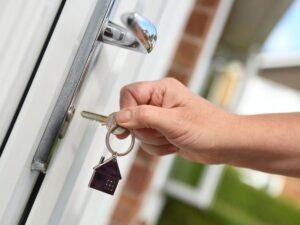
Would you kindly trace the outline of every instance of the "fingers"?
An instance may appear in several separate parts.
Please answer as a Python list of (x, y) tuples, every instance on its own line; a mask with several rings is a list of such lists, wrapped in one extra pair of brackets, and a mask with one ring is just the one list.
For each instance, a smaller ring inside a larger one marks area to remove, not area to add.
[(175, 153), (178, 151), (178, 148), (173, 145), (169, 144), (166, 145), (156, 146), (144, 143), (141, 143), (141, 148), (149, 153), (149, 154), (161, 156), (164, 155)]
[(176, 110), (153, 106), (147, 105), (143, 105), (139, 106), (131, 107), (123, 109), (117, 113), (116, 118), (118, 124), (123, 127), (131, 129), (146, 128), (151, 128), (159, 131), (164, 134), (173, 129), (178, 123), (178, 118)]
[(143, 138), (137, 135), (135, 136), (142, 142), (146, 144), (150, 144), (155, 146), (166, 145), (171, 143), (166, 139), (166, 138), (162, 136), (163, 137), (149, 138)]
[(120, 107), (122, 108), (139, 105), (146, 105), (162, 106), (167, 108), (171, 108), (173, 106), (177, 104), (176, 98), (182, 98), (181, 92), (186, 89), (180, 82), (172, 78), (167, 78), (157, 81), (153, 81), (139, 82), (135, 83), (125, 86), (121, 89), (120, 96)]
[(134, 132), (136, 136), (142, 143), (154, 145), (154, 146), (165, 145), (170, 144), (170, 142), (159, 132), (155, 130), (151, 129), (135, 129)]
[[(153, 129), (145, 128), (141, 128), (139, 129), (134, 129), (133, 131), (136, 137), (141, 140), (149, 139), (153, 139), (161, 137), (163, 137), (163, 135), (159, 132)], [(124, 139), (129, 136), (130, 133), (127, 129), (124, 133), (116, 135), (118, 139)]]
[[(159, 81), (148, 81), (146, 82), (139, 82), (131, 84), (126, 86), (121, 89), (120, 98), (120, 106), (121, 108), (145, 104), (149, 104), (152, 99), (153, 94), (154, 95), (158, 98), (161, 98), (158, 96), (163, 96), (165, 91), (165, 87), (163, 83)], [(160, 105), (159, 99), (156, 103)]]
[[(155, 130), (151, 129), (143, 128), (145, 129), (137, 129), (133, 130), (134, 133), (136, 138), (140, 140), (140, 141), (144, 143), (158, 146), (159, 145), (163, 145), (170, 144), (168, 140), (159, 132)], [(130, 133), (128, 131), (126, 132), (116, 136), (120, 139), (123, 139), (127, 137)]]
[(149, 128), (142, 128), (140, 129), (135, 129), (134, 132), (139, 139), (150, 139), (154, 138), (163, 137), (163, 135), (159, 132), (153, 129)]
[(123, 139), (124, 139), (128, 137), (130, 133), (130, 132), (126, 130), (124, 133), (116, 135), (118, 137), (116, 138)]

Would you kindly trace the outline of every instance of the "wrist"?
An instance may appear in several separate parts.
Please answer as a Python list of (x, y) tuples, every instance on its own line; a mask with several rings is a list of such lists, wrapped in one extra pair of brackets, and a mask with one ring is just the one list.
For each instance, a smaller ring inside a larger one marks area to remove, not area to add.
[(238, 163), (241, 144), (240, 146), (239, 142), (243, 140), (241, 140), (243, 129), (242, 130), (243, 125), (244, 117), (233, 113), (228, 112), (224, 112), (219, 122), (220, 124), (219, 128), (215, 135), (215, 140), (214, 151), (218, 156), (218, 157), (223, 164), (230, 164), (235, 165)]

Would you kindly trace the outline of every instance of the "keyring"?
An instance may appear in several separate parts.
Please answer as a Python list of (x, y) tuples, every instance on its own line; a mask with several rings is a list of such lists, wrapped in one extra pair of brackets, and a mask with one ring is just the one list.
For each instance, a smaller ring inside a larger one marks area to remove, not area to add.
[(113, 126), (109, 128), (107, 133), (106, 136), (106, 144), (107, 148), (112, 155), (115, 156), (124, 156), (131, 152), (134, 146), (135, 142), (135, 136), (132, 130), (130, 129), (127, 130), (130, 132), (131, 140), (131, 142), (129, 147), (125, 152), (121, 153), (118, 152), (113, 149), (110, 144), (110, 136), (115, 130), (119, 128), (118, 126)]

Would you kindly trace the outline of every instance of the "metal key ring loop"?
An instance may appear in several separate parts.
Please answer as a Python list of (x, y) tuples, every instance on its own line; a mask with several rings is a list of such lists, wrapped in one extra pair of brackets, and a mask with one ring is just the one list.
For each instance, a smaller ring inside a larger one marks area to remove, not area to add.
[(135, 142), (135, 136), (132, 130), (130, 129), (127, 130), (130, 132), (131, 140), (130, 146), (128, 148), (125, 152), (120, 153), (116, 151), (111, 147), (110, 142), (110, 135), (119, 127), (117, 126), (112, 126), (114, 127), (110, 127), (106, 135), (106, 144), (107, 148), (112, 155), (117, 156), (124, 156), (131, 152), (134, 146)]

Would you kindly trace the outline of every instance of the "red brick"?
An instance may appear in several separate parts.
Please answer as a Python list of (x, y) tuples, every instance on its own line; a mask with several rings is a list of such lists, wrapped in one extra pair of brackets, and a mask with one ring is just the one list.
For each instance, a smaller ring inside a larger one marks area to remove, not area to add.
[(206, 12), (194, 9), (192, 12), (192, 14), (188, 21), (185, 32), (194, 36), (200, 37), (204, 37), (206, 34), (209, 24), (211, 20), (211, 15)]
[(150, 168), (144, 165), (142, 165), (136, 162), (134, 162), (132, 166), (129, 174), (126, 181), (124, 189), (129, 192), (134, 194), (137, 196), (142, 195), (147, 189), (149, 185), (152, 178), (153, 172), (154, 171)]
[(178, 64), (184, 67), (186, 67), (190, 68), (195, 66), (201, 48), (200, 46), (185, 39), (183, 39), (180, 43), (175, 55), (174, 62), (176, 64)]
[(196, 2), (196, 6), (203, 6), (212, 8), (216, 8), (219, 2), (219, 0), (197, 0)]
[(197, 46), (197, 47), (201, 48), (203, 43), (203, 37), (199, 37), (191, 35), (192, 34), (185, 33), (182, 38), (182, 41), (190, 43), (193, 45)]
[(175, 65), (173, 65), (170, 69), (167, 75), (167, 77), (172, 77), (176, 79), (185, 85), (187, 85), (191, 77), (192, 71), (191, 69), (182, 69), (179, 67)]
[(136, 218), (138, 214), (137, 213), (139, 209), (141, 203), (140, 202), (135, 196), (126, 195), (125, 193), (122, 193), (120, 197), (119, 201), (116, 207), (112, 216), (112, 221), (111, 219), (110, 225), (118, 225), (116, 224), (128, 225), (133, 224), (133, 222), (138, 218)]

